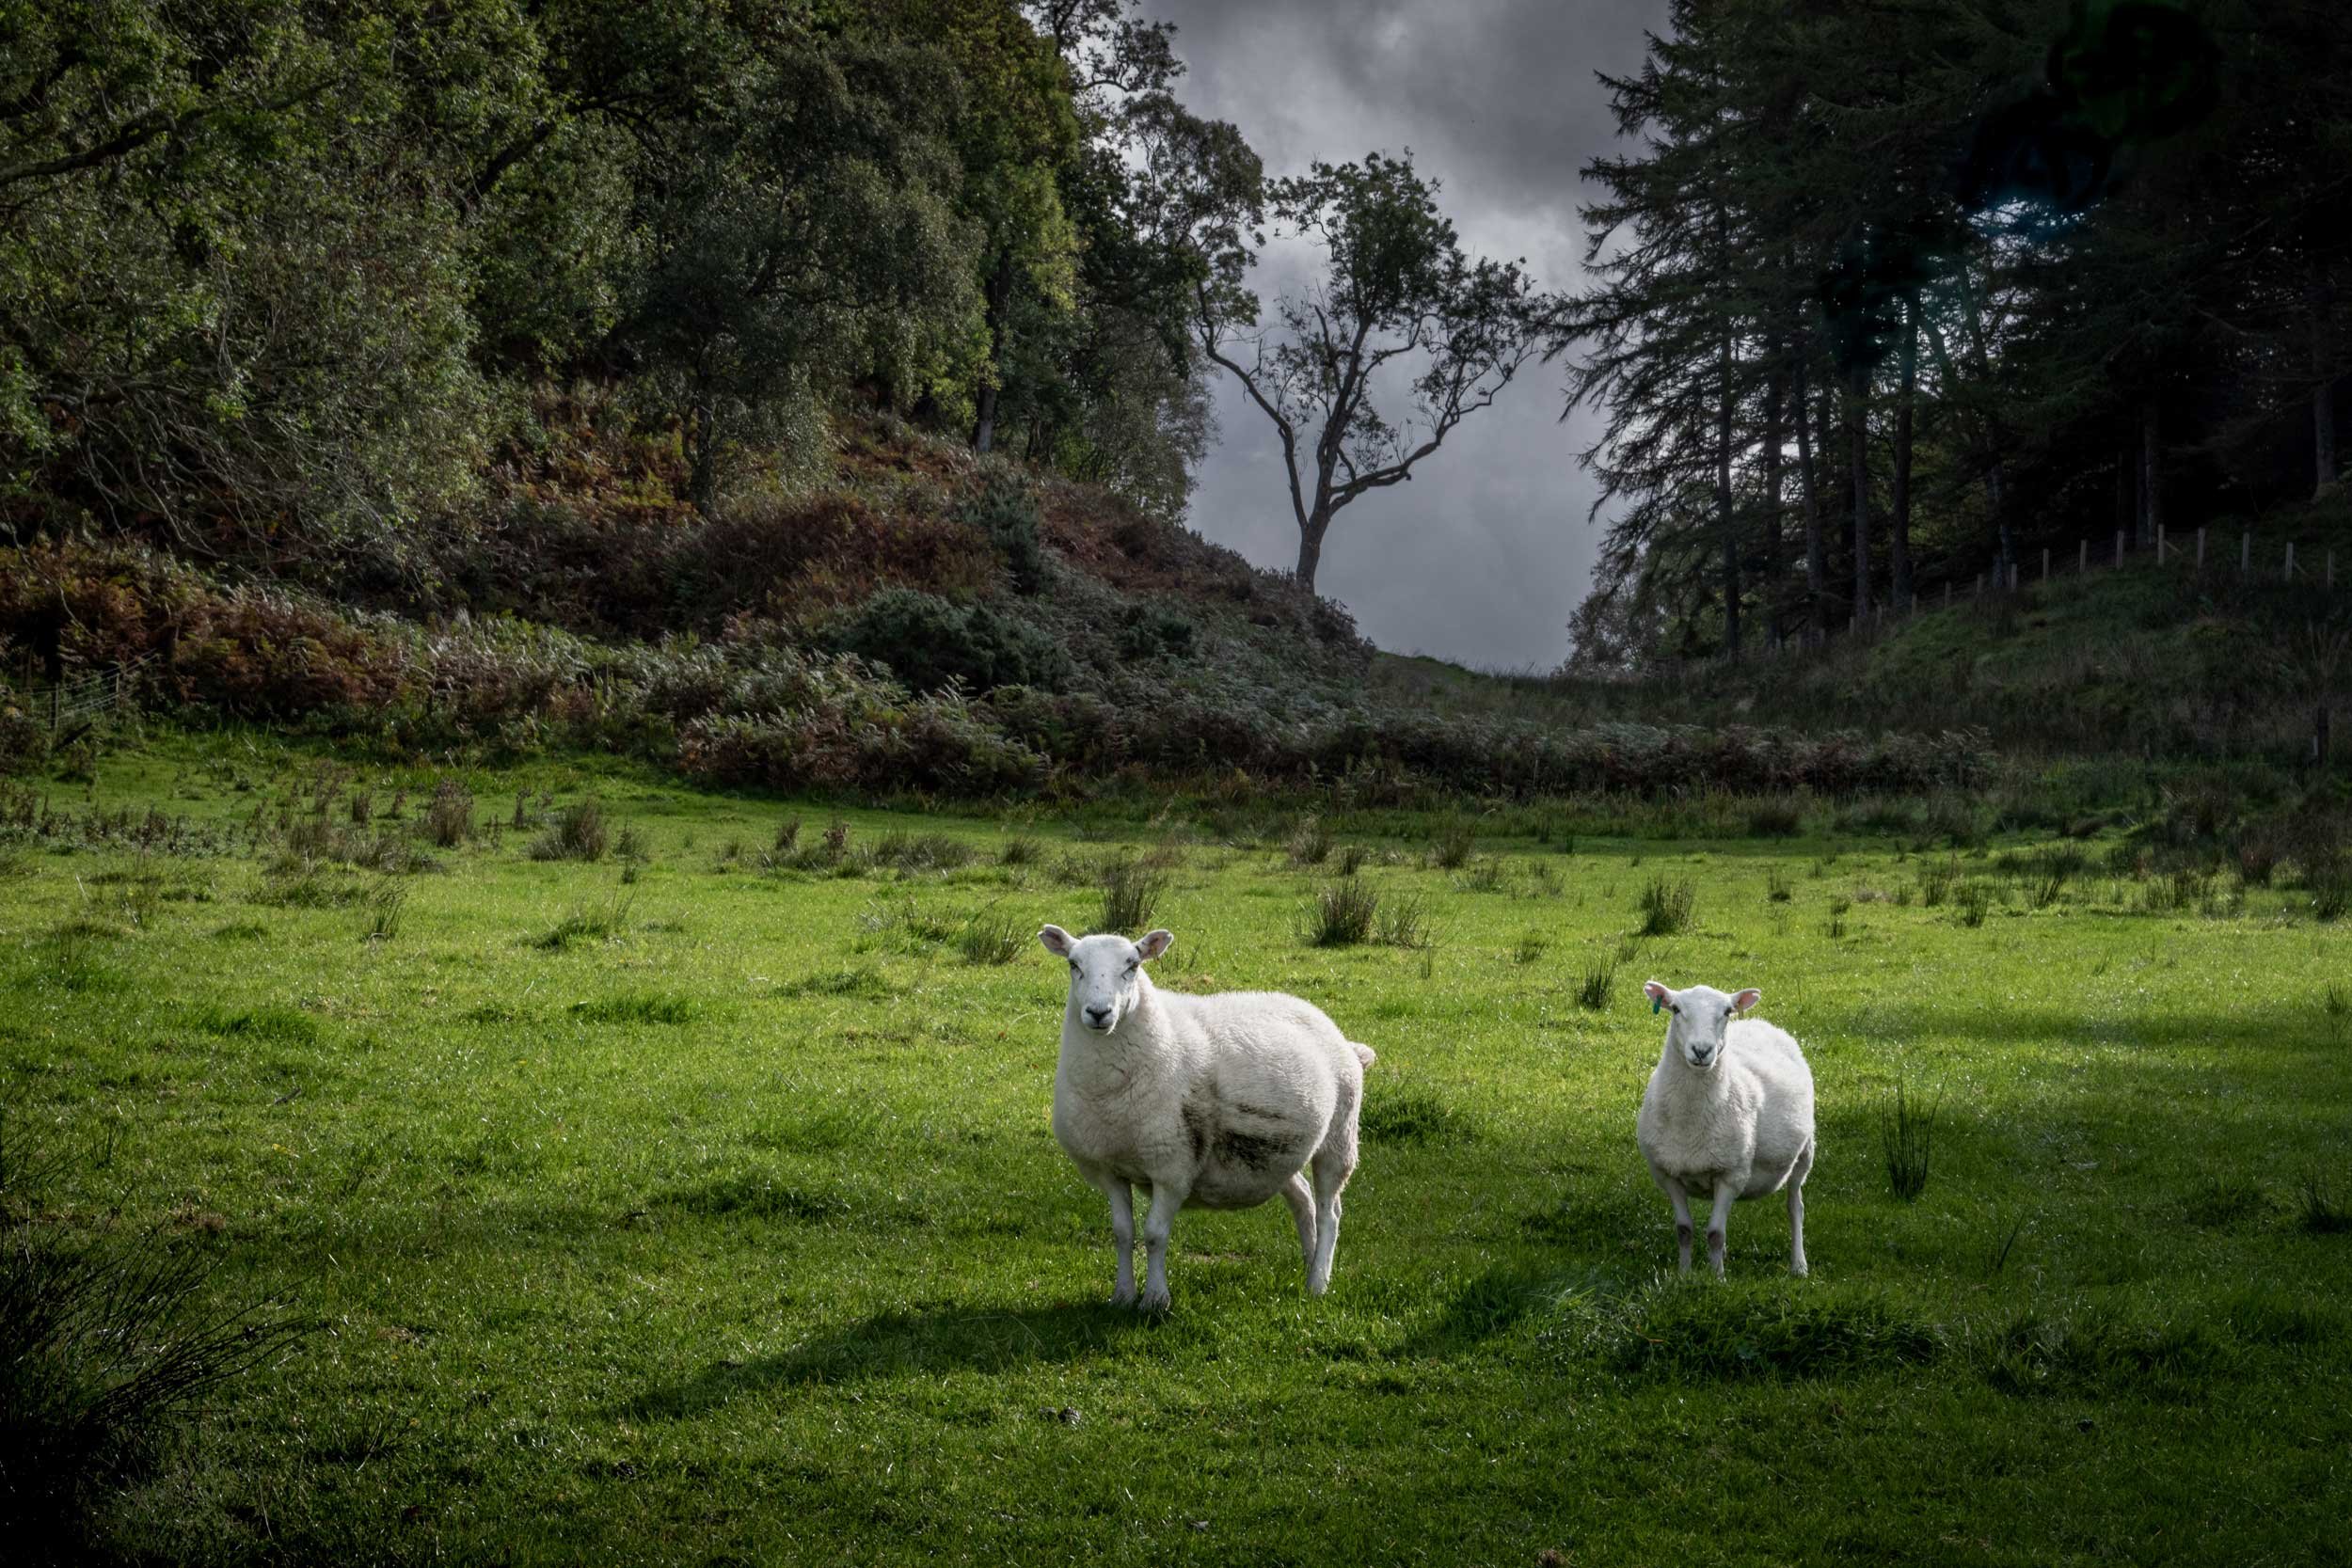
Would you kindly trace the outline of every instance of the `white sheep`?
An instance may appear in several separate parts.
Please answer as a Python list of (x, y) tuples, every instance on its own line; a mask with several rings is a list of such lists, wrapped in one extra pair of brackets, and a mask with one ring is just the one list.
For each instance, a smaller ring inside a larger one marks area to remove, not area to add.
[(1135, 1303), (1133, 1184), (1150, 1187), (1143, 1310), (1164, 1311), (1169, 1304), (1165, 1258), (1173, 1219), (1181, 1208), (1243, 1209), (1282, 1194), (1295, 1214), (1311, 1295), (1324, 1294), (1330, 1279), (1342, 1212), (1341, 1195), (1356, 1165), (1363, 1069), (1375, 1059), (1372, 1049), (1350, 1042), (1321, 1010), (1295, 997), (1266, 991), (1190, 996), (1157, 990), (1141, 966), (1168, 950), (1169, 931), (1154, 929), (1138, 943), (1109, 933), (1077, 938), (1049, 924), (1038, 934), (1044, 948), (1070, 962), (1070, 981), (1056, 1079), (1053, 1123), (1057, 1137), (1087, 1180), (1107, 1196), (1118, 1255), (1114, 1305)]
[(1654, 1180), (1673, 1203), (1681, 1272), (1691, 1269), (1693, 1232), (1689, 1199), (1692, 1189), (1712, 1193), (1707, 1253), (1714, 1274), (1723, 1275), (1726, 1220), (1733, 1202), (1787, 1189), (1791, 1230), (1791, 1274), (1808, 1273), (1804, 1239), (1803, 1187), (1815, 1159), (1814, 1087), (1808, 1064), (1791, 1036), (1767, 1021), (1733, 1019), (1760, 1000), (1761, 991), (1750, 988), (1731, 996), (1703, 985), (1677, 992), (1653, 979), (1643, 988), (1655, 1006), (1671, 1011), (1665, 1044), (1638, 1115), (1638, 1140)]

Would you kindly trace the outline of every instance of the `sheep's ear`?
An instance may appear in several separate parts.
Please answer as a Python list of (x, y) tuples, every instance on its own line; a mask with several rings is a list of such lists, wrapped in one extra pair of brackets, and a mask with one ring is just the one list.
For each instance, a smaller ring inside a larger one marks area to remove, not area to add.
[(1162, 928), (1149, 933), (1136, 944), (1139, 958), (1144, 960), (1155, 959), (1166, 952), (1172, 943), (1173, 938), (1171, 931)]
[(1057, 956), (1068, 957), (1072, 951), (1073, 939), (1064, 929), (1056, 925), (1048, 924), (1041, 927), (1038, 935), (1041, 945), (1049, 952)]
[(1661, 982), (1651, 979), (1645, 983), (1644, 992), (1654, 1004), (1661, 1006), (1672, 1000), (1674, 992)]
[(1739, 991), (1732, 999), (1732, 1004), (1735, 1010), (1743, 1011), (1757, 1005), (1761, 998), (1761, 990), (1753, 987)]

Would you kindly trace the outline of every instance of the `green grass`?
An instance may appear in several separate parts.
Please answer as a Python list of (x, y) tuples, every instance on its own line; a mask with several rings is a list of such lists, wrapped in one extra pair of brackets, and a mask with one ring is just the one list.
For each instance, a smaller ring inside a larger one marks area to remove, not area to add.
[[(157, 1560), (1457, 1562), (2212, 1560), (2312, 1560), (2340, 1530), (2340, 1466), (2352, 1422), (2352, 1236), (2342, 1227), (2352, 1106), (2339, 1018), (2309, 977), (2347, 972), (2352, 927), (2314, 921), (2303, 888), (2181, 902), (2122, 872), (2080, 871), (2037, 908), (2038, 880), (1966, 857), (1946, 900), (1854, 900), (1834, 942), (1820, 928), (1835, 898), (1912, 886), (1937, 865), (1888, 839), (1614, 839), (1584, 823), (1552, 883), (1523, 874), (1536, 818), (1482, 825), (1477, 853), (1521, 868), (1495, 892), (1467, 889), (1427, 851), (1450, 823), (1331, 812), (1331, 833), (1369, 850), (1353, 880), (1422, 915), (1415, 944), (1311, 945), (1297, 912), (1331, 878), (1288, 854), (1296, 811), (1248, 837), (1204, 819), (1120, 828), (843, 809), (834, 857), (809, 869), (714, 850), (775, 843), (781, 808), (601, 763), (461, 777), (474, 799), (591, 800), (644, 847), (631, 886), (610, 863), (532, 859), (529, 833), (464, 836), (406, 875), (395, 930), (359, 941), (379, 874), (317, 867), (318, 898), (277, 897), (269, 833), (185, 857), (43, 839), (0, 845), (0, 1086), (11, 1111), (109, 1153), (49, 1201), (61, 1228), (164, 1225), (215, 1259), (203, 1287), (222, 1307), (266, 1298), (319, 1327), (296, 1349), (219, 1390), (104, 1521), (118, 1550)], [(1183, 833), (1148, 915), (1177, 934), (1155, 974), (1170, 989), (1279, 988), (1311, 998), (1375, 1051), (1332, 1294), (1306, 1300), (1286, 1212), (1186, 1212), (1177, 1226), (1168, 1321), (1112, 1310), (1106, 1212), (1054, 1144), (1047, 1117), (1064, 974), (1024, 936), (1010, 962), (965, 962), (967, 932), (1094, 921), (1105, 857), (1143, 857)], [(1678, 930), (1640, 940), (1640, 968), (1672, 984), (1760, 985), (1763, 1014), (1804, 1040), (1820, 1085), (1820, 1155), (1806, 1195), (1810, 1280), (1789, 1280), (1781, 1206), (1739, 1208), (1725, 1283), (1672, 1278), (1672, 1219), (1633, 1148), (1632, 1117), (1663, 1032), (1637, 990), (1582, 1006), (1579, 982), (1617, 963), (1650, 884), (1705, 888)], [(316, 754), (162, 743), (100, 765), (95, 800), (240, 825), (312, 788)], [(1892, 1193), (1879, 1130), (1898, 1086), (1937, 1103), (1932, 1180), (1912, 1203)], [(370, 766), (337, 785), (373, 794), (373, 829), (422, 841), (437, 775)], [(135, 924), (115, 911), (112, 873), (161, 874)], [(1987, 854), (2035, 855), (2051, 843), (1996, 838)]]

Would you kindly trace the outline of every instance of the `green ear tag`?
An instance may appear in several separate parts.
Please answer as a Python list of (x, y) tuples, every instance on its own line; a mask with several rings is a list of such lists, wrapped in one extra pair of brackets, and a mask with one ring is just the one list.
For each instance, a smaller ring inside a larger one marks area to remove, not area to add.
[(1663, 1000), (1653, 997), (1653, 1013), (1654, 1015), (1661, 1009)]

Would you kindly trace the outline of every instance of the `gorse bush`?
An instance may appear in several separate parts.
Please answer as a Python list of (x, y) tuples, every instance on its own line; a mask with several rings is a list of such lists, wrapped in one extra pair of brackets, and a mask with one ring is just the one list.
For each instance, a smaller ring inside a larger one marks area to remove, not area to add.
[(980, 602), (964, 607), (913, 589), (885, 589), (860, 606), (831, 634), (834, 649), (884, 666), (915, 691), (938, 691), (954, 683), (976, 694), (1007, 685), (1059, 690), (1072, 673), (1068, 656), (1041, 628)]
[(1041, 518), (1035, 503), (1018, 486), (995, 484), (961, 511), (961, 519), (984, 535), (1009, 575), (1015, 591), (1022, 594), (1035, 594), (1046, 584), (1047, 560), (1041, 533)]

